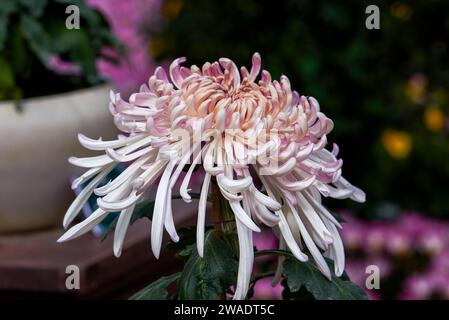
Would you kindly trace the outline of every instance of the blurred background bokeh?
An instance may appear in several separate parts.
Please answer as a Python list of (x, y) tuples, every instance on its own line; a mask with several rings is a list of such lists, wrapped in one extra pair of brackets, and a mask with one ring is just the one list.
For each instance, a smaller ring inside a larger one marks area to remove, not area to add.
[[(261, 54), (263, 66), (276, 78), (285, 73), (298, 93), (317, 97), (322, 109), (335, 123), (335, 128), (329, 137), (331, 142), (337, 142), (344, 162), (343, 171), (348, 179), (367, 193), (367, 202), (362, 205), (346, 201), (338, 203), (326, 200), (329, 207), (342, 215), (345, 220), (343, 235), (347, 250), (347, 271), (352, 280), (364, 287), (367, 266), (375, 263), (381, 270), (381, 289), (367, 292), (374, 299), (449, 299), (449, 82), (449, 2), (444, 0), (378, 1), (351, 0), (342, 2), (293, 0), (277, 1), (243, 0), (216, 1), (202, 0), (87, 0), (85, 11), (81, 10), (81, 28), (75, 32), (63, 28), (66, 15), (57, 8), (73, 3), (84, 7), (84, 1), (47, 0), (33, 1), (18, 0), (8, 7), (9, 0), (0, 3), (0, 100), (14, 100), (18, 106), (23, 98), (59, 93), (92, 86), (109, 80), (125, 97), (147, 79), (156, 66), (179, 56), (187, 56), (189, 64), (200, 64), (225, 56), (235, 61), (237, 65), (249, 65), (251, 55), (256, 51)], [(380, 30), (368, 30), (365, 26), (365, 9), (370, 3), (380, 7)], [(254, 298), (277, 298), (281, 291), (261, 281)], [(256, 240), (256, 245), (263, 246), (273, 240), (268, 234)], [(273, 261), (262, 261), (258, 268), (268, 268)]]

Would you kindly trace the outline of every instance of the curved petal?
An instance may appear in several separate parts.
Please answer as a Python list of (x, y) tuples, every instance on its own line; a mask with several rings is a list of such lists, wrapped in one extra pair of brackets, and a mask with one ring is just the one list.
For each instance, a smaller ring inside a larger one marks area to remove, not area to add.
[(115, 230), (114, 235), (113, 249), (115, 257), (120, 257), (121, 255), (123, 243), (129, 224), (133, 212), (135, 207), (135, 205), (134, 205), (127, 208), (120, 213)]
[(204, 250), (204, 241), (205, 223), (206, 209), (209, 187), (211, 179), (211, 175), (207, 173), (205, 175), (200, 197), (198, 210), (197, 227), (197, 248), (199, 256), (203, 258)]

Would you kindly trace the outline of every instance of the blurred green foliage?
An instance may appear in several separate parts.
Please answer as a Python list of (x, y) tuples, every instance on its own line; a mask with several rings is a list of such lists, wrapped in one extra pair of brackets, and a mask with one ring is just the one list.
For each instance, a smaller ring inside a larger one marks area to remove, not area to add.
[[(63, 92), (81, 88), (101, 82), (95, 63), (102, 54), (103, 47), (120, 48), (119, 44), (110, 32), (108, 24), (103, 16), (97, 11), (87, 6), (83, 0), (0, 0), (0, 100), (18, 100), (22, 98)], [(50, 67), (50, 60), (52, 56), (56, 56), (79, 67), (81, 72), (75, 75), (63, 75), (55, 73)], [(68, 15), (65, 8), (70, 5), (78, 6), (80, 13), (80, 29), (66, 29), (66, 20)]]
[[(339, 144), (344, 164), (344, 175), (367, 192), (367, 204), (362, 206), (366, 215), (372, 216), (378, 207), (392, 202), (408, 209), (419, 209), (431, 214), (449, 216), (449, 146), (447, 126), (449, 71), (448, 49), (449, 29), (449, 1), (428, 0), (379, 2), (352, 0), (342, 2), (294, 0), (276, 1), (246, 0), (213, 1), (205, 0), (187, 1), (165, 0), (164, 11), (165, 22), (159, 30), (149, 30), (153, 35), (151, 53), (158, 59), (187, 56), (190, 63), (201, 64), (223, 56), (231, 58), (239, 65), (249, 65), (252, 52), (261, 52), (264, 67), (275, 77), (286, 74), (300, 94), (315, 96), (320, 102), (323, 111), (335, 121), (336, 126), (329, 138)], [(380, 7), (381, 30), (367, 30), (365, 26), (366, 6), (376, 4)]]

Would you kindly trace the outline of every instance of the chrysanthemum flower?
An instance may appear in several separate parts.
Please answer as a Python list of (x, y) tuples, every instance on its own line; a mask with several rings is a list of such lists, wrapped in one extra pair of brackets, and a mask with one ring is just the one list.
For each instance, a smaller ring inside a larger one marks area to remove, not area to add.
[[(173, 189), (185, 166), (189, 163), (190, 167), (183, 177), (179, 192), (185, 202), (190, 202), (189, 182), (195, 167), (201, 163), (205, 173), (199, 202), (197, 228), (197, 247), (200, 257), (203, 251), (206, 205), (211, 179), (216, 179), (221, 194), (229, 203), (235, 218), (239, 242), (239, 262), (238, 279), (234, 298), (241, 299), (246, 296), (253, 266), (253, 245), (252, 232), (260, 232), (260, 224), (272, 227), (279, 238), (281, 249), (289, 249), (299, 261), (308, 261), (307, 250), (325, 276), (331, 278), (331, 273), (321, 252), (335, 261), (335, 274), (341, 275), (344, 268), (344, 249), (338, 230), (340, 224), (321, 203), (321, 195), (338, 199), (349, 198), (363, 203), (365, 195), (341, 176), (342, 159), (337, 159), (338, 148), (335, 144), (332, 151), (326, 150), (327, 134), (333, 129), (333, 122), (322, 113), (316, 98), (302, 96), (292, 90), (288, 78), (282, 75), (280, 81), (273, 80), (266, 70), (261, 71), (261, 57), (256, 52), (252, 58), (252, 66), (250, 72), (243, 66), (240, 71), (230, 59), (223, 58), (213, 63), (206, 63), (200, 68), (194, 65), (189, 68), (180, 66), (186, 58), (178, 58), (171, 64), (168, 77), (163, 68), (157, 68), (146, 85), (142, 85), (139, 92), (131, 95), (128, 103), (117, 94), (111, 93), (110, 109), (116, 126), (126, 134), (113, 141), (92, 140), (80, 134), (79, 141), (86, 148), (105, 153), (91, 158), (69, 158), (70, 163), (89, 169), (73, 183), (74, 187), (91, 180), (66, 212), (63, 224), (66, 228), (73, 221), (92, 192), (98, 195), (98, 209), (89, 217), (66, 232), (58, 241), (65, 241), (79, 236), (90, 230), (111, 212), (120, 212), (114, 236), (114, 254), (120, 256), (123, 241), (133, 210), (148, 188), (159, 179), (154, 208), (151, 231), (151, 245), (154, 256), (159, 257), (164, 228), (174, 242), (179, 239), (174, 223), (171, 202)], [(117, 178), (102, 186), (98, 185), (118, 163), (130, 164)]]

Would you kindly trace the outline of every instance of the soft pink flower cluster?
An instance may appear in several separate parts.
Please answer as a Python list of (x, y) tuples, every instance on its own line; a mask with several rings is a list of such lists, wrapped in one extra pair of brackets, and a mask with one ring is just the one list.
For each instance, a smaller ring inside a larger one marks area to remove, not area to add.
[(88, 4), (98, 9), (104, 13), (110, 22), (113, 32), (124, 45), (126, 49), (126, 57), (119, 60), (119, 64), (113, 64), (102, 60), (98, 61), (98, 67), (102, 75), (108, 77), (119, 90), (128, 94), (136, 87), (147, 80), (148, 74), (152, 72), (156, 66), (152, 62), (147, 50), (150, 40), (142, 31), (146, 25), (158, 23), (158, 18), (163, 0), (87, 0)]
[(62, 75), (79, 75), (82, 71), (79, 65), (77, 65), (68, 61), (64, 60), (58, 55), (51, 55), (48, 60), (48, 67), (56, 73)]
[(365, 268), (369, 265), (377, 265), (380, 271), (381, 281), (381, 290), (366, 290), (371, 298), (381, 298), (383, 287), (388, 286), (392, 278), (397, 277), (397, 269), (406, 269), (406, 277), (402, 284), (402, 288), (395, 298), (406, 299), (428, 299), (434, 297), (449, 299), (449, 223), (437, 220), (430, 219), (415, 213), (405, 213), (394, 221), (374, 222), (367, 222), (359, 220), (348, 214), (344, 215), (346, 222), (342, 231), (342, 237), (348, 252), (348, 257), (346, 265), (346, 270), (353, 281), (364, 287), (366, 278)]

